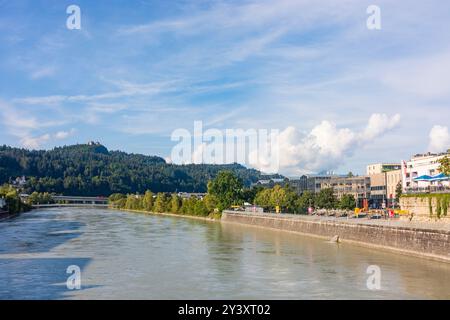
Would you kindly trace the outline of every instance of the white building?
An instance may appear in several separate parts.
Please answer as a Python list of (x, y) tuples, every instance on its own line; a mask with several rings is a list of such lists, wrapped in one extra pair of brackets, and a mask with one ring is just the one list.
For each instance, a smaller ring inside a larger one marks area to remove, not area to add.
[(445, 156), (450, 156), (450, 153), (444, 153), (436, 154), (428, 153), (426, 154), (418, 154), (414, 156), (408, 161), (402, 161), (402, 183), (404, 191), (412, 190), (416, 190), (418, 191), (429, 188), (449, 188), (449, 182), (448, 178), (445, 180), (435, 178), (439, 175), (439, 167), (440, 165), (439, 160)]
[(366, 173), (368, 176), (376, 174), (378, 174), (394, 170), (398, 170), (402, 167), (400, 163), (377, 163), (375, 164), (371, 164), (366, 167)]
[(6, 206), (6, 202), (4, 198), (0, 198), (0, 209), (1, 209)]

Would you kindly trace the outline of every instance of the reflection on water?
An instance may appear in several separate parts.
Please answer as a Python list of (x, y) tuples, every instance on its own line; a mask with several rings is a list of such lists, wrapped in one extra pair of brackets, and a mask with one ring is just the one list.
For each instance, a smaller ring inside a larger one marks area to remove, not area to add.
[[(0, 298), (53, 299), (305, 299), (445, 298), (450, 299), (450, 265), (443, 263), (414, 258), (346, 244), (329, 243), (319, 239), (250, 226), (194, 220), (183, 218), (156, 216), (95, 209), (64, 208), (34, 211), (11, 220), (0, 222)], [(67, 277), (66, 270), (69, 265), (78, 265), (81, 269), (82, 290), (68, 290), (65, 285)], [(381, 290), (373, 291), (366, 289), (367, 276), (366, 270), (369, 265), (378, 265), (381, 269)]]

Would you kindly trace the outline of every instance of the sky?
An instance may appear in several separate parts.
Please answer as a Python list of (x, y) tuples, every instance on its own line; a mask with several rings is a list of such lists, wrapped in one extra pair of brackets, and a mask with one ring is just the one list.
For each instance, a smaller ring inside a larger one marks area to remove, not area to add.
[[(0, 0), (0, 144), (36, 149), (49, 149), (58, 146), (99, 140), (107, 149), (161, 156), (172, 162), (172, 150), (177, 143), (170, 138), (176, 129), (194, 130), (194, 121), (201, 121), (204, 129), (278, 129), (279, 172), (289, 176), (324, 171), (364, 173), (367, 163), (398, 162), (416, 153), (444, 151), (450, 147), (450, 1), (281, 0), (262, 1), (113, 1), (42, 1)], [(77, 5), (81, 12), (81, 29), (68, 29), (66, 21), (72, 14), (65, 11), (69, 5)], [(366, 21), (372, 15), (366, 11), (371, 4), (380, 7), (381, 29), (368, 29)], [(264, 170), (264, 163), (255, 161), (251, 166)]]

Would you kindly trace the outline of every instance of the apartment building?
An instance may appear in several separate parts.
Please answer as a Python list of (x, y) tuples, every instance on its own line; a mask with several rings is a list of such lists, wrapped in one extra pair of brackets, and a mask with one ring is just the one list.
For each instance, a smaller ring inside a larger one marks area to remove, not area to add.
[(449, 189), (449, 178), (440, 174), (439, 169), (440, 164), (439, 160), (446, 156), (450, 157), (450, 152), (435, 154), (437, 153), (415, 154), (410, 160), (402, 162), (402, 180), (403, 190), (407, 192), (412, 191), (420, 191), (445, 189)]
[(319, 193), (320, 191), (323, 187), (323, 185), (325, 185), (330, 181), (333, 176), (331, 175), (310, 175), (308, 176), (307, 177), (307, 190), (312, 192), (315, 193)]
[(401, 164), (399, 163), (378, 163), (374, 164), (371, 164), (366, 167), (366, 173), (368, 176), (376, 174), (378, 174), (394, 170), (400, 170), (401, 168)]
[(326, 180), (321, 183), (321, 189), (326, 188), (333, 188), (335, 196), (339, 199), (345, 194), (350, 194), (354, 196), (358, 206), (360, 207), (364, 206), (364, 204), (370, 197), (370, 176), (355, 176), (347, 177), (337, 176), (333, 176)]
[(402, 171), (400, 170), (394, 170), (386, 172), (386, 177), (387, 197), (391, 203), (392, 202), (397, 196), (396, 190), (398, 184), (402, 184)]

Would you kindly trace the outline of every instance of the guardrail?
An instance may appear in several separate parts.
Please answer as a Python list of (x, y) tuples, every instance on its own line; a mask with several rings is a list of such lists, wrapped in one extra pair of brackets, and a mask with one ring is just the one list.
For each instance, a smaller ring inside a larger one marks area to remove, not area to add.
[(409, 188), (405, 189), (403, 193), (406, 194), (419, 194), (430, 193), (434, 194), (439, 193), (450, 193), (450, 187), (424, 187), (422, 188)]

